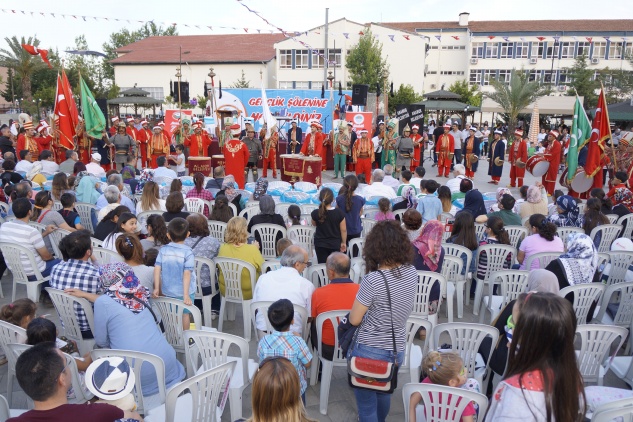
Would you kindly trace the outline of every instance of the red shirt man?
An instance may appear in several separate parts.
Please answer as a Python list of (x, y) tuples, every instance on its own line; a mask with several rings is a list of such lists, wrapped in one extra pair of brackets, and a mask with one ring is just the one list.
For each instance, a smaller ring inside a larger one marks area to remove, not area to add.
[(542, 183), (546, 190), (549, 196), (553, 195), (555, 188), (560, 162), (561, 144), (557, 139), (559, 135), (558, 131), (551, 130), (548, 135), (548, 143), (544, 155), (545, 160), (550, 163), (547, 173), (542, 178)]
[(224, 145), (223, 152), (225, 159), (225, 172), (234, 176), (236, 182), (241, 190), (245, 188), (245, 174), (244, 170), (249, 160), (249, 152), (248, 148), (241, 140), (237, 139), (241, 131), (241, 128), (239, 124), (233, 124), (230, 128), (233, 139), (227, 140)]
[(514, 134), (515, 138), (513, 145), (509, 149), (509, 160), (511, 165), (510, 176), (511, 184), (507, 187), (519, 187), (523, 186), (523, 180), (525, 173), (525, 166), (521, 167), (517, 166), (517, 161), (521, 161), (524, 165), (527, 162), (528, 156), (527, 142), (522, 139), (523, 135), (523, 130), (519, 129), (516, 129)]
[(423, 154), (424, 143), (422, 142), (423, 138), (418, 132), (419, 130), (419, 125), (415, 124), (412, 127), (412, 132), (409, 137), (412, 139), (414, 148), (414, 160), (412, 160), (410, 168), (411, 171), (414, 172), (416, 167), (422, 164), (421, 158)]
[(186, 138), (184, 142), (184, 146), (189, 148), (189, 157), (208, 157), (208, 149), (211, 143), (211, 140), (206, 132), (202, 130), (202, 123), (200, 122), (193, 123), (194, 133)]
[(323, 158), (323, 134), (318, 132), (318, 129), (322, 126), (317, 122), (312, 122), (310, 128), (311, 132), (306, 136), (301, 149), (301, 154), (309, 156), (315, 156)]
[(449, 175), (452, 158), (455, 148), (455, 144), (454, 137), (449, 132), (451, 127), (449, 123), (443, 125), (444, 133), (439, 138), (435, 146), (438, 159), (438, 175), (435, 177), (448, 177)]

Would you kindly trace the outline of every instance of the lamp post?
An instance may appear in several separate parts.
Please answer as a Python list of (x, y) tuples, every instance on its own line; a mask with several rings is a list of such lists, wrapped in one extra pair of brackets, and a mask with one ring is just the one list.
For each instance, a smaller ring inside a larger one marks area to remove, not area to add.
[(329, 98), (330, 104), (331, 113), (332, 121), (332, 130), (334, 130), (334, 122), (333, 124), (334, 114), (333, 87), (333, 83), (334, 77), (332, 73), (332, 71), (328, 71), (328, 74), (327, 79), (329, 82), (330, 100)]

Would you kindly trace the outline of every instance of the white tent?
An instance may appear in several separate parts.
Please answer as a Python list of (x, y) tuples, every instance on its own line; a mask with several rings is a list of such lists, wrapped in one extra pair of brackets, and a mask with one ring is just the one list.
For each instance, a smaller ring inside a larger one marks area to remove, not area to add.
[[(542, 115), (573, 115), (575, 100), (576, 96), (542, 96), (537, 99), (538, 103), (539, 113)], [(490, 98), (484, 97), (481, 107), (482, 112), (504, 113), (505, 111), (501, 106)], [(525, 108), (521, 110), (521, 114), (531, 114), (535, 103), (531, 103)], [(581, 104), (584, 98), (580, 97)]]

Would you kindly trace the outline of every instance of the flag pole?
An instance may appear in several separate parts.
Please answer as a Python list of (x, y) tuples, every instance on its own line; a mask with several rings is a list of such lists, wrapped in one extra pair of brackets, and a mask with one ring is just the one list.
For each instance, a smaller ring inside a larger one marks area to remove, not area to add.
[(615, 146), (613, 145), (611, 128), (610, 127), (610, 123), (608, 111), (608, 108), (606, 100), (606, 96), (604, 93), (604, 87), (602, 81), (601, 83), (601, 94), (604, 96), (605, 100), (605, 110), (604, 110), (606, 118), (609, 123), (608, 127), (609, 133), (609, 139), (611, 143), (611, 149), (613, 157), (614, 171), (617, 170), (617, 161), (615, 153)]

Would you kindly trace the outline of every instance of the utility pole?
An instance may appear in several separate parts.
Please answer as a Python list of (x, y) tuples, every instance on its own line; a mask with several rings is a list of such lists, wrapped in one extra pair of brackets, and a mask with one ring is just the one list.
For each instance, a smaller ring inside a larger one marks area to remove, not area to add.
[(325, 58), (324, 69), (323, 83), (325, 84), (327, 80), (327, 74), (329, 65), (328, 60), (329, 54), (328, 43), (329, 23), (328, 16), (329, 12), (329, 8), (326, 8), (325, 15), (325, 43), (324, 54)]

